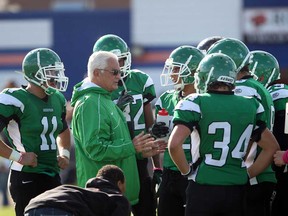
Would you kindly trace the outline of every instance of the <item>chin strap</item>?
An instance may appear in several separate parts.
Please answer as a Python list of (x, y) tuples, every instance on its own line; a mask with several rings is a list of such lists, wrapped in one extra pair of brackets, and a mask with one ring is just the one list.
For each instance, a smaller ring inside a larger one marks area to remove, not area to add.
[(185, 85), (181, 79), (181, 83), (177, 84), (174, 85), (174, 89), (178, 91), (179, 91), (183, 90)]
[(51, 95), (55, 93), (57, 90), (53, 88), (49, 87), (46, 87), (42, 84), (40, 87), (44, 90), (47, 95)]

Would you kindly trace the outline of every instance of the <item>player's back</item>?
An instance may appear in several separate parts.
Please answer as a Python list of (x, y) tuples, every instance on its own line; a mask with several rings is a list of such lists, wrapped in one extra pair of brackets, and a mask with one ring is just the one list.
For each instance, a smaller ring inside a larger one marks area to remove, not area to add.
[[(228, 94), (224, 93), (207, 93), (200, 95), (191, 95), (177, 108), (183, 112), (175, 116), (181, 121), (188, 122), (192, 122), (199, 133), (200, 139), (199, 151), (202, 162), (197, 170), (192, 177), (195, 181), (202, 184), (219, 185), (242, 185), (247, 183), (248, 178), (246, 168), (242, 159), (245, 155), (247, 146), (252, 132), (255, 128), (257, 120), (264, 120), (263, 112), (264, 110), (261, 104), (254, 98), (249, 98), (235, 95), (232, 93)], [(187, 113), (188, 110), (192, 112)], [(193, 144), (195, 143), (193, 139)]]

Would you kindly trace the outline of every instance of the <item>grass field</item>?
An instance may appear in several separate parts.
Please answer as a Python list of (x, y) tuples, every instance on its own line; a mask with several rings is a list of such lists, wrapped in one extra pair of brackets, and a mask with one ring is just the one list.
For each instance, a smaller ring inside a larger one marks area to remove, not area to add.
[(10, 206), (6, 207), (0, 207), (0, 216), (15, 216), (15, 214), (13, 206)]

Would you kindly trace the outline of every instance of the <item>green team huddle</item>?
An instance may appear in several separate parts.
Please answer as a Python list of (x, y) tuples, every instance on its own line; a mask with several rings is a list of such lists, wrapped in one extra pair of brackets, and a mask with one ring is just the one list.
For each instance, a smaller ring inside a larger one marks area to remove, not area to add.
[[(82, 215), (81, 212), (91, 211), (91, 215), (97, 215), (93, 207), (93, 200), (87, 200), (82, 196), (60, 201), (68, 203), (62, 208), (54, 204), (36, 201), (39, 194), (61, 185), (60, 170), (67, 169), (69, 165), (71, 144), (70, 136), (74, 140), (75, 148), (77, 185), (82, 189), (105, 165), (115, 165), (123, 171), (126, 184), (113, 184), (113, 190), (97, 188), (94, 192), (106, 193), (110, 203), (109, 215), (130, 215), (130, 211), (135, 216), (193, 216), (210, 215), (251, 216), (255, 215), (268, 216), (281, 216), (286, 209), (288, 186), (287, 182), (288, 146), (286, 129), (288, 86), (282, 82), (278, 61), (272, 54), (262, 50), (250, 50), (241, 40), (219, 36), (207, 37), (196, 46), (190, 45), (182, 45), (174, 49), (164, 63), (163, 71), (159, 73), (160, 84), (172, 87), (160, 95), (156, 95), (154, 82), (148, 74), (140, 70), (131, 68), (131, 53), (125, 41), (117, 35), (107, 34), (97, 39), (87, 65), (87, 76), (74, 86), (71, 101), (73, 112), (71, 124), (67, 123), (66, 100), (62, 93), (67, 90), (68, 80), (64, 73), (64, 65), (59, 57), (54, 51), (47, 48), (38, 48), (29, 52), (23, 60), (22, 70), (28, 85), (17, 88), (6, 88), (0, 94), (0, 130), (5, 132), (10, 144), (0, 141), (0, 155), (11, 160), (11, 170), (9, 182), (11, 195), (14, 202), (16, 215), (37, 215), (48, 214), (55, 210), (55, 215)], [(163, 110), (168, 112), (168, 125), (157, 119), (158, 113)], [(117, 194), (130, 204), (129, 208), (118, 200), (113, 198)], [(69, 202), (79, 205), (79, 209), (69, 208)], [(152, 169), (147, 162), (151, 157)], [(151, 105), (155, 98), (155, 106)]]

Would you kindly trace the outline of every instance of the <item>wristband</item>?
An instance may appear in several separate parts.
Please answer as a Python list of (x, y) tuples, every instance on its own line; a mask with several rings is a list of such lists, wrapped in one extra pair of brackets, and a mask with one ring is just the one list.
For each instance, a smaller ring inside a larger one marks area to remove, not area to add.
[(17, 151), (13, 149), (9, 157), (10, 160), (18, 162), (22, 159), (22, 155)]
[(288, 150), (286, 151), (285, 152), (282, 157), (283, 161), (287, 164), (288, 164)]
[(66, 149), (64, 149), (64, 148), (60, 150), (60, 156), (63, 156), (69, 159), (70, 159), (70, 151)]
[(154, 169), (153, 167), (153, 171), (158, 171), (158, 170), (162, 171), (162, 168), (155, 167)]
[(21, 163), (23, 159), (23, 154), (24, 153), (20, 152), (20, 158), (17, 162), (21, 164)]

